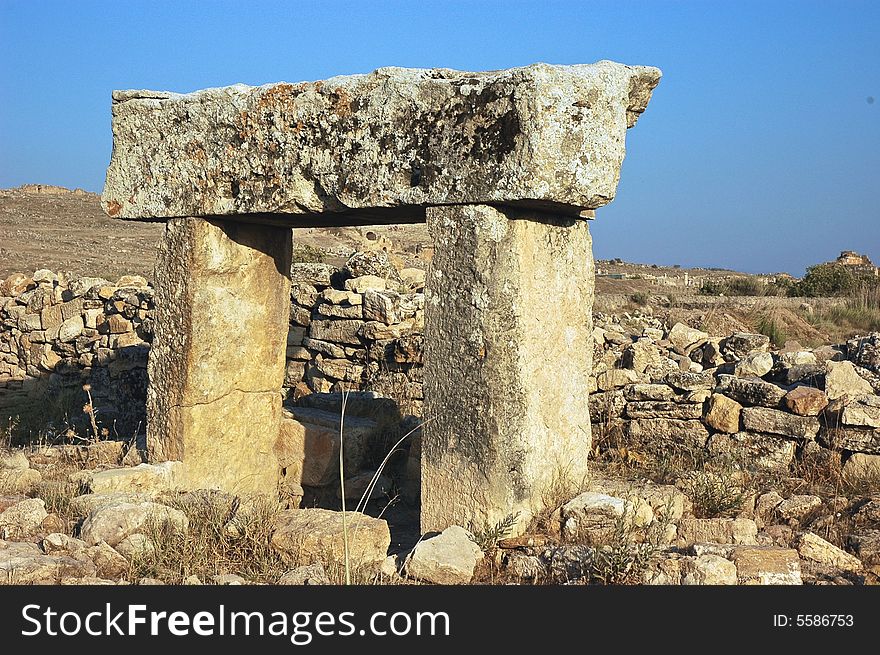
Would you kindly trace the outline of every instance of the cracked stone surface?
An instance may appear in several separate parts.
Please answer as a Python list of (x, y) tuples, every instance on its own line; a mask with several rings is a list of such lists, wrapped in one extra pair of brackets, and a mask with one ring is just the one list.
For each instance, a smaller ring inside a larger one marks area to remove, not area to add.
[(453, 204), (511, 204), (574, 216), (609, 203), (614, 197), (625, 152), (625, 132), (644, 111), (661, 74), (656, 68), (603, 61), (589, 65), (559, 66), (540, 64), (506, 70), (474, 73), (442, 69), (381, 68), (369, 74), (334, 77), (325, 81), (214, 88), (187, 94), (140, 90), (114, 91), (112, 105), (114, 145), (102, 201), (109, 216), (134, 219), (245, 214), (252, 220), (327, 225), (333, 213), (381, 214), (387, 218), (394, 209), (405, 209), (398, 221), (424, 221), (424, 207)]
[(149, 386), (147, 402), (148, 422), (147, 446), (151, 461), (178, 460), (184, 462), (183, 486), (224, 489), (231, 492), (274, 491), (280, 474), (273, 448), (281, 421), (281, 388), (284, 377), (289, 311), (289, 274), (292, 246), (290, 229), (193, 218), (168, 221), (156, 268), (156, 301), (155, 336), (148, 363)]
[[(571, 484), (574, 489), (586, 479), (591, 440), (588, 400), (592, 361), (592, 312), (594, 273), (590, 236), (587, 221), (561, 218), (536, 220), (535, 215), (485, 206), (437, 207), (428, 210), (428, 226), (436, 248), (428, 275), (425, 308), (425, 415), (432, 417), (423, 427), (421, 478), (421, 528), (423, 533), (454, 525), (494, 525), (510, 514), (520, 513), (516, 530), (522, 530), (531, 514), (541, 509), (548, 491), (556, 484)], [(545, 311), (547, 297), (571, 298), (550, 315)]]

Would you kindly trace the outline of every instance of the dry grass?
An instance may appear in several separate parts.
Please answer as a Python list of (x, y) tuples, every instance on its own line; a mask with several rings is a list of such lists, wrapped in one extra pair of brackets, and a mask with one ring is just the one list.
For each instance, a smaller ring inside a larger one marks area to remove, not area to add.
[(189, 531), (185, 534), (179, 534), (167, 523), (154, 522), (147, 527), (146, 534), (154, 543), (155, 551), (132, 561), (132, 577), (153, 577), (169, 583), (178, 584), (192, 574), (206, 581), (215, 575), (236, 573), (251, 581), (266, 583), (275, 582), (288, 568), (270, 542), (273, 520), (282, 507), (269, 498), (254, 498), (248, 504), (247, 510), (242, 511), (227, 502), (207, 495), (198, 500), (182, 495), (165, 500), (166, 504), (184, 512), (189, 517)]

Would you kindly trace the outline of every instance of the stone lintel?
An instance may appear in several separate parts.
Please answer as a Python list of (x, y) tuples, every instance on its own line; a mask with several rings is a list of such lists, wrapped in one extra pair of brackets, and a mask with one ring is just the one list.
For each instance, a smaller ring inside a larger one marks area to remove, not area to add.
[(146, 220), (188, 216), (274, 215), (288, 218), (294, 226), (300, 215), (313, 215), (305, 225), (331, 225), (342, 216), (373, 214), (388, 222), (409, 222), (395, 217), (412, 215), (412, 220), (423, 220), (425, 207), (464, 204), (494, 204), (574, 216), (613, 200), (625, 151), (625, 132), (643, 112), (660, 77), (659, 69), (603, 61), (589, 65), (556, 66), (544, 64), (480, 73), (438, 69), (381, 68), (369, 74), (336, 77), (320, 82), (280, 83), (256, 87), (238, 85), (183, 94), (148, 91), (113, 92), (113, 151), (102, 200), (106, 212), (113, 217)]

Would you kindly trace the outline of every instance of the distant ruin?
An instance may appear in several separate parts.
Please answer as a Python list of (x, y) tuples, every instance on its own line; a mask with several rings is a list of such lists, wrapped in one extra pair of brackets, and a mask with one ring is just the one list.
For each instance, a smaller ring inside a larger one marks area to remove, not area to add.
[(880, 276), (880, 269), (874, 265), (868, 256), (860, 254), (854, 251), (842, 251), (835, 263), (839, 265), (844, 266), (853, 273)]
[[(605, 61), (591, 65), (530, 67), (485, 73), (391, 68), (321, 82), (210, 89), (186, 95), (148, 91), (118, 91), (113, 94), (114, 149), (101, 202), (109, 216), (167, 222), (156, 270), (156, 312), (148, 366), (147, 443), (151, 460), (182, 460), (188, 485), (239, 491), (273, 491), (281, 478), (276, 449), (282, 419), (281, 398), (290, 313), (291, 228), (427, 221), (435, 254), (427, 275), (424, 305), (425, 341), (421, 532), (459, 525), (494, 523), (514, 513), (526, 520), (551, 485), (583, 480), (591, 443), (587, 398), (591, 387), (593, 264), (587, 217), (614, 198), (625, 149), (625, 133), (643, 112), (660, 77), (660, 70)], [(353, 318), (333, 326), (354, 338), (364, 322)], [(545, 297), (566, 298), (547, 315)]]

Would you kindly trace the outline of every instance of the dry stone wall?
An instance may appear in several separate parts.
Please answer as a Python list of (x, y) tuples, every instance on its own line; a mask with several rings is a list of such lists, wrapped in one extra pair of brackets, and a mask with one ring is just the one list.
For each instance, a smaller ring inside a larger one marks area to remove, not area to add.
[[(775, 350), (765, 335), (738, 333), (721, 339), (680, 323), (668, 328), (652, 317), (595, 315), (590, 411), (597, 449), (623, 446), (634, 453), (658, 447), (688, 445), (719, 453), (745, 449), (761, 466), (786, 467), (798, 456), (825, 447), (841, 452), (851, 467), (863, 466), (880, 456), (880, 333), (812, 350), (793, 343)], [(84, 409), (90, 394), (97, 430), (102, 437), (127, 439), (145, 432), (146, 371), (154, 309), (153, 290), (141, 276), (126, 276), (112, 283), (100, 278), (73, 278), (41, 269), (30, 276), (14, 274), (0, 284), (0, 415), (15, 422), (14, 436), (59, 436), (70, 430), (82, 437), (92, 436), (91, 416)], [(417, 269), (396, 270), (383, 252), (356, 253), (341, 269), (325, 264), (293, 264), (285, 385), (288, 405), (300, 405), (304, 421), (314, 408), (328, 409), (309, 395), (355, 389), (394, 399), (402, 415), (423, 415), (424, 272)]]

